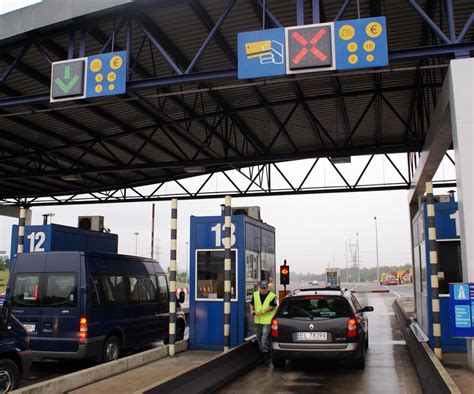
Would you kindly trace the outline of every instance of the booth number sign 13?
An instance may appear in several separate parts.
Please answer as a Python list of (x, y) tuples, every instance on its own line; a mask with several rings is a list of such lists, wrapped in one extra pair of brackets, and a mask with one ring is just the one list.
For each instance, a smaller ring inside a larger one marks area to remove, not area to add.
[[(224, 246), (223, 242), (224, 240), (223, 234), (224, 230), (224, 224), (217, 223), (216, 225), (211, 228), (211, 231), (215, 233), (215, 246), (218, 247)], [(235, 234), (235, 224), (231, 222), (231, 246), (235, 246), (234, 245), (236, 241)]]

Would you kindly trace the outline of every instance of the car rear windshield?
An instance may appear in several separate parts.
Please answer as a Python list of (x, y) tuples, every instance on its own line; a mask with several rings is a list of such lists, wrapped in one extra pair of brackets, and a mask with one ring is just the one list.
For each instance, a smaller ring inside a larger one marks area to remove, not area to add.
[(303, 297), (297, 297), (285, 300), (278, 310), (277, 317), (295, 319), (332, 319), (352, 316), (351, 309), (347, 300), (343, 297), (331, 296), (307, 296)]

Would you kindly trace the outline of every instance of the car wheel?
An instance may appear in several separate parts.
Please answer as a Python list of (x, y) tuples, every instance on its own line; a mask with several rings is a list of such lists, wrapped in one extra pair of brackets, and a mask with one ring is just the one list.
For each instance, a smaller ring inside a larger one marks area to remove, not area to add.
[(102, 358), (102, 362), (106, 363), (107, 362), (113, 361), (118, 359), (120, 355), (121, 348), (120, 346), (120, 342), (116, 336), (109, 336), (106, 340), (104, 344)]
[(3, 393), (16, 389), (19, 382), (20, 378), (19, 370), (17, 366), (12, 360), (5, 359), (0, 361), (0, 392)]
[(176, 336), (176, 341), (180, 341), (184, 339), (185, 325), (185, 324), (182, 319), (179, 319), (177, 323)]
[(361, 356), (353, 360), (353, 364), (356, 369), (364, 369), (365, 367), (365, 346), (362, 347), (362, 352)]
[(275, 357), (272, 357), (272, 363), (275, 368), (283, 368), (285, 367), (286, 361), (287, 360)]

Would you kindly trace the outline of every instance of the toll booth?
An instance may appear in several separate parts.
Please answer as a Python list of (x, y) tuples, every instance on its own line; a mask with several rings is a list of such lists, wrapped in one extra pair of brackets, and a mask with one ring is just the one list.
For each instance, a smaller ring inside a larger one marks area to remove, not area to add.
[[(450, 326), (450, 306), (449, 283), (462, 282), (462, 274), (458, 203), (454, 199), (453, 195), (435, 196), (435, 219), (437, 242), (439, 250), (438, 257), (439, 270), (440, 274), (439, 285), (441, 332), (441, 343), (443, 352), (466, 352), (466, 339), (452, 337)], [(412, 222), (413, 229), (415, 297), (417, 318), (418, 323), (428, 337), (430, 345), (433, 349), (432, 305), (431, 301), (432, 291), (430, 278), (431, 274), (429, 247), (427, 209), (427, 205), (424, 201)]]
[[(47, 225), (35, 225), (25, 226), (24, 249), (24, 253), (37, 252), (60, 251), (79, 251), (96, 252), (117, 253), (118, 249), (118, 235), (114, 234), (88, 230), (55, 224), (49, 224)], [(13, 261), (13, 256), (17, 253), (18, 239), (18, 225), (12, 226), (11, 256)]]
[[(189, 348), (196, 349), (222, 350), (224, 345), (224, 305), (223, 301), (224, 289), (224, 214), (222, 209), (221, 216), (191, 217), (190, 222), (190, 290), (189, 313), (190, 330)], [(275, 258), (275, 228), (261, 221), (258, 207), (233, 208), (231, 234), (232, 253), (231, 258), (231, 347), (244, 343), (245, 338), (255, 333), (253, 319), (249, 313), (249, 303), (261, 280), (267, 280), (270, 288), (274, 293), (276, 289)]]

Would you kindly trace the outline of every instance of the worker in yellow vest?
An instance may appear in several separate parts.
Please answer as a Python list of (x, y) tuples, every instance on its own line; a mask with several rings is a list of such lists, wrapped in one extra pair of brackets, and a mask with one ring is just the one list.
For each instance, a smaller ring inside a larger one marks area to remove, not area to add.
[(256, 334), (260, 352), (262, 356), (262, 361), (269, 366), (271, 357), (270, 358), (271, 345), (270, 341), (271, 323), (276, 305), (276, 294), (268, 290), (268, 281), (261, 281), (259, 291), (254, 292), (252, 300), (250, 304), (250, 314), (254, 316), (254, 322), (256, 326)]

